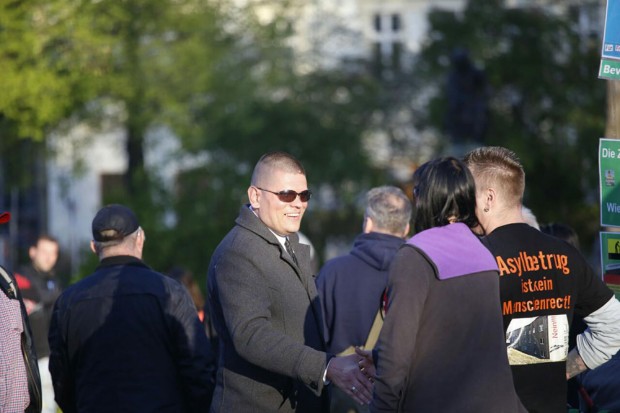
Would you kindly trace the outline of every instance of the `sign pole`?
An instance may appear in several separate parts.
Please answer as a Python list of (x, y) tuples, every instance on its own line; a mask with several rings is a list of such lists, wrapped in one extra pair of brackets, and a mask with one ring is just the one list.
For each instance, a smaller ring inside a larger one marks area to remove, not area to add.
[(620, 128), (620, 82), (616, 80), (607, 80), (607, 115), (605, 137), (612, 139), (618, 139)]

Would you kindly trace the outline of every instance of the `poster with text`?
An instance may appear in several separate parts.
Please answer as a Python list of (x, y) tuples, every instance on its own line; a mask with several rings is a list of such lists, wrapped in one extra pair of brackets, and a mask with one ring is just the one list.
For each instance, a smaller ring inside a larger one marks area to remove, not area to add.
[(600, 208), (601, 226), (616, 227), (620, 227), (620, 140), (601, 138), (599, 146), (599, 164)]
[(601, 266), (603, 279), (610, 288), (615, 292), (616, 296), (620, 298), (620, 232), (600, 232), (601, 258)]
[(620, 0), (607, 0), (604, 34), (603, 39), (602, 58), (620, 59)]
[(613, 80), (620, 80), (620, 60), (608, 59), (602, 59), (599, 68), (599, 78)]

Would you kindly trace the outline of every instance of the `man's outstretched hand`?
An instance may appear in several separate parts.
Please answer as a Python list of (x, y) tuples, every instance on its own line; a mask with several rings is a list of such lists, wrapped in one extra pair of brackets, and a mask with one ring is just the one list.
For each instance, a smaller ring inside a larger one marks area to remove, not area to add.
[(373, 384), (375, 371), (372, 362), (372, 358), (368, 359), (366, 353), (361, 354), (354, 354), (342, 357), (335, 357), (331, 359), (327, 371), (327, 379), (340, 388), (357, 402), (361, 404), (369, 404), (372, 398)]

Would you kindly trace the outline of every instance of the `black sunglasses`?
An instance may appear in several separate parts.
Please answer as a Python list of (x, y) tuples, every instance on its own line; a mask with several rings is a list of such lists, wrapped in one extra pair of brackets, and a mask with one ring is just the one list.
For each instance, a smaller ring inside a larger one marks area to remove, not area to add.
[(271, 193), (277, 195), (280, 201), (288, 203), (293, 202), (298, 195), (302, 203), (303, 202), (308, 202), (312, 195), (312, 192), (309, 190), (305, 190), (299, 193), (293, 190), (285, 190), (277, 192), (272, 191), (258, 187), (256, 187), (257, 189)]

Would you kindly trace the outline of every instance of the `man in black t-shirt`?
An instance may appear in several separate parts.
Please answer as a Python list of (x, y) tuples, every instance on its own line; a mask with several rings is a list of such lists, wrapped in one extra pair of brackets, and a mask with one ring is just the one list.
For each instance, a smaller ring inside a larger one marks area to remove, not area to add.
[[(500, 272), (500, 294), (508, 354), (518, 395), (529, 412), (566, 413), (566, 380), (582, 371), (600, 366), (620, 349), (620, 304), (599, 276), (595, 275), (579, 251), (563, 241), (542, 233), (526, 224), (522, 214), (522, 202), (526, 176), (515, 153), (500, 147), (483, 147), (468, 153), (465, 159), (475, 178), (477, 189), (477, 215), (485, 235), (483, 240), (496, 259)], [(574, 314), (582, 315), (589, 328), (577, 338), (577, 347), (568, 353), (569, 328)]]

